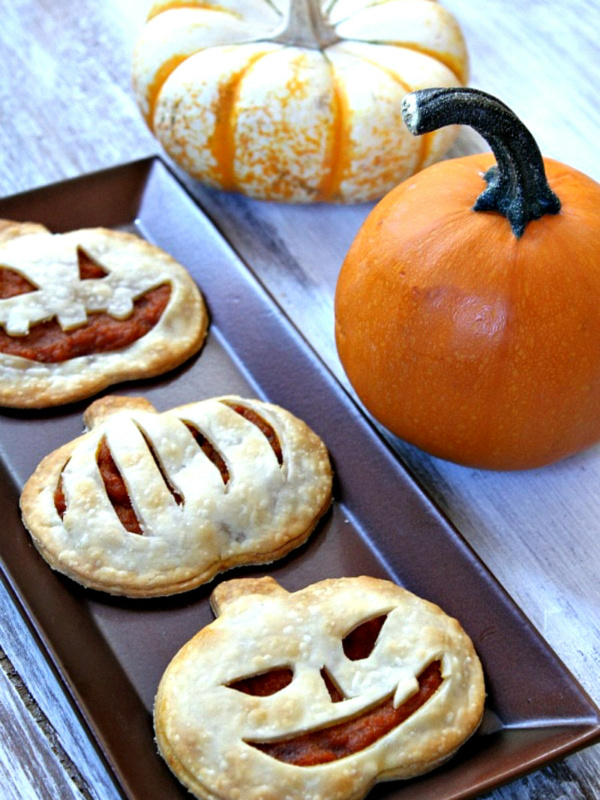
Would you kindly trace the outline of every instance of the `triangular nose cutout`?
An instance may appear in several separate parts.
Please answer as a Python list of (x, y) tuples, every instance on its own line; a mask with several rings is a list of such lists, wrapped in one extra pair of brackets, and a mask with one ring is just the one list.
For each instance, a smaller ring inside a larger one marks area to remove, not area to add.
[(335, 703), (340, 702), (346, 699), (343, 693), (326, 668), (324, 667), (320, 670), (320, 674), (324, 682), (330, 696), (332, 702)]
[(109, 274), (102, 265), (80, 246), (77, 246), (77, 255), (80, 278), (81, 280), (94, 279), (100, 279), (105, 277)]

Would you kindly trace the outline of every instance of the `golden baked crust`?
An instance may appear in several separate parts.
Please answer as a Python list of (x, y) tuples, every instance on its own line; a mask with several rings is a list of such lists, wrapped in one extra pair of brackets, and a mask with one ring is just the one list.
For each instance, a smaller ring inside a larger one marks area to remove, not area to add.
[[(0, 405), (21, 408), (40, 408), (62, 404), (88, 397), (116, 382), (155, 376), (174, 368), (199, 350), (206, 336), (208, 317), (202, 296), (188, 272), (165, 252), (133, 234), (99, 228), (78, 230), (63, 234), (52, 234), (41, 225), (0, 220), (0, 266), (24, 276), (37, 290), (0, 300), (0, 326), (12, 337), (24, 336), (37, 323), (55, 319), (63, 330), (73, 330), (85, 324), (93, 312), (104, 312), (114, 319), (126, 319), (132, 313), (134, 301), (151, 290), (164, 285), (170, 286), (169, 300), (160, 318), (151, 330), (131, 344), (116, 350), (88, 354), (53, 363), (43, 363), (27, 357), (0, 352)], [(80, 280), (78, 249), (99, 264), (106, 273), (103, 278)]]
[[(160, 596), (186, 591), (212, 579), (218, 573), (240, 564), (273, 562), (306, 540), (331, 502), (332, 473), (324, 442), (302, 421), (278, 406), (231, 395), (192, 403), (159, 414), (143, 398), (107, 397), (96, 400), (84, 416), (89, 432), (45, 457), (25, 486), (20, 500), (23, 520), (41, 554), (52, 567), (88, 587), (132, 597)], [(127, 531), (112, 505), (98, 463), (99, 451), (106, 444), (125, 486), (142, 534)], [(240, 412), (255, 414), (272, 429), (281, 449), (279, 457), (264, 431)], [(199, 444), (194, 431), (213, 447), (216, 454), (212, 461)], [(56, 489), (61, 488), (65, 503), (62, 513), (56, 503)]]
[[(161, 679), (155, 702), (154, 717), (158, 749), (178, 779), (198, 797), (222, 800), (318, 800), (358, 800), (378, 781), (415, 777), (436, 767), (452, 756), (478, 726), (482, 717), (485, 695), (482, 668), (472, 643), (459, 624), (434, 605), (387, 581), (364, 576), (326, 580), (290, 594), (271, 578), (224, 581), (213, 592), (212, 603), (218, 618), (195, 636), (174, 657)], [(417, 690), (417, 677), (431, 662), (440, 662), (441, 686), (403, 722), (362, 750), (310, 767), (287, 763), (257, 748), (256, 744), (284, 740), (356, 718), (386, 697), (394, 697), (394, 705), (401, 705)], [(361, 623), (386, 614), (375, 645), (367, 657), (352, 661), (344, 651), (342, 640)], [(266, 696), (255, 696), (235, 689), (237, 681), (283, 668), (293, 671), (293, 680), (281, 690)], [(339, 688), (344, 699), (333, 700), (323, 679), (323, 668)]]

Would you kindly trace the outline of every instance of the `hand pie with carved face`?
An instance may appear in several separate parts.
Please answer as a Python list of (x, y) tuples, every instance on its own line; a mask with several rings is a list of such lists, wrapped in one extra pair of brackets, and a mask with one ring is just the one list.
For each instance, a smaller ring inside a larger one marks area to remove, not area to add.
[(114, 382), (159, 375), (179, 365), (199, 349), (206, 335), (208, 317), (202, 296), (187, 271), (163, 251), (134, 235), (100, 228), (53, 234), (39, 224), (0, 221), (0, 405), (22, 408), (38, 408), (57, 405), (88, 397)]
[(161, 754), (180, 781), (198, 797), (225, 800), (355, 800), (364, 796), (376, 781), (411, 778), (433, 769), (451, 757), (478, 726), (482, 717), (485, 695), (482, 669), (472, 643), (459, 624), (432, 604), (387, 581), (364, 577), (325, 580), (290, 594), (271, 578), (223, 581), (213, 592), (212, 603), (218, 618), (182, 647), (165, 671), (156, 696), (154, 714), (157, 741)]
[(305, 423), (277, 405), (230, 396), (194, 402), (160, 414), (143, 398), (106, 397), (93, 402), (84, 416), (89, 432), (46, 457), (26, 484), (20, 500), (23, 520), (41, 554), (52, 567), (86, 586), (111, 593), (137, 597), (167, 595), (192, 589), (224, 570), (240, 564), (273, 562), (306, 540), (331, 502), (332, 477), (328, 454), (322, 441)]

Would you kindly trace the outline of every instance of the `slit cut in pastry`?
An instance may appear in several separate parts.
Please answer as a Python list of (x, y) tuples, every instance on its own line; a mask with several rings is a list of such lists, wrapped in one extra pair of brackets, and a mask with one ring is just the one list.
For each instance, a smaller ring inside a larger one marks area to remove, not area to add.
[(189, 590), (213, 578), (218, 573), (237, 565), (273, 562), (304, 542), (331, 503), (332, 473), (326, 446), (303, 421), (278, 406), (233, 395), (191, 403), (160, 414), (144, 399), (109, 396), (93, 402), (84, 415), (88, 432), (45, 458), (28, 481), (20, 498), (23, 520), (41, 554), (52, 567), (84, 585), (115, 594), (144, 597), (166, 595)]
[(176, 653), (160, 681), (154, 707), (154, 725), (160, 753), (179, 780), (198, 797), (253, 800), (284, 797), (290, 800), (359, 800), (379, 781), (415, 777), (442, 765), (478, 729), (484, 711), (485, 689), (482, 667), (472, 643), (460, 624), (435, 605), (385, 580), (362, 576), (324, 580), (290, 594), (270, 577), (221, 581), (210, 598), (218, 619), (201, 630)]
[(54, 235), (41, 225), (0, 221), (0, 405), (21, 408), (39, 408), (57, 405), (88, 397), (115, 382), (155, 376), (176, 367), (200, 349), (206, 335), (209, 317), (201, 294), (187, 271), (165, 252), (134, 235), (97, 227)]

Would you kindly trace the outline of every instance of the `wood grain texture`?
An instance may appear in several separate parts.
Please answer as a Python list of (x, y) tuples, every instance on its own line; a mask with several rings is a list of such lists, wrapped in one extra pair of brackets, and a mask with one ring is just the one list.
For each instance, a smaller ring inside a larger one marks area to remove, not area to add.
[(0, 625), (2, 649), (0, 659), (0, 785), (8, 800), (23, 800), (31, 798), (94, 800), (117, 800), (120, 796), (103, 762), (84, 731), (65, 694), (65, 690), (42, 651), (38, 641), (24, 621), (5, 585), (0, 582)]
[[(15, 669), (5, 654), (0, 653), (0, 738), (4, 745), (0, 749), (0, 784), (4, 789), (3, 800), (26, 800), (38, 798), (59, 798), (66, 800), (92, 800), (86, 784), (80, 776), (77, 769), (67, 756), (56, 736), (55, 731), (32, 698)], [(26, 779), (29, 774), (38, 774), (42, 768), (45, 777), (43, 787), (35, 787)]]
[(50, 0), (1, 0), (0, 5), (2, 24), (2, 57), (0, 61), (0, 146), (2, 153), (2, 194), (13, 193), (99, 169), (155, 152), (157, 148), (133, 104), (131, 89), (131, 54), (136, 34), (144, 18), (149, 3), (138, 0), (70, 3)]
[[(7, 195), (160, 151), (137, 112), (130, 86), (130, 53), (149, 4), (146, 0), (79, 0), (0, 0), (0, 195)], [(392, 444), (416, 479), (454, 523), (594, 699), (600, 703), (600, 492), (600, 446), (552, 467), (526, 473), (500, 473), (471, 470), (434, 459), (397, 440)], [(597, 145), (600, 116), (598, 104), (600, 5), (596, 0), (529, 0), (525, 3), (514, 0), (443, 0), (464, 28), (471, 55), (471, 84), (497, 95), (513, 108), (534, 133), (544, 154), (565, 161), (600, 181), (600, 158)], [(333, 341), (333, 295), (337, 276), (347, 248), (371, 207), (294, 207), (255, 201), (210, 190), (186, 179), (191, 192), (338, 378), (347, 386)], [(80, 797), (109, 800), (118, 797), (96, 753), (82, 736), (78, 721), (63, 699), (59, 685), (6, 592), (0, 587), (0, 644), (7, 654), (0, 676), (0, 783), (7, 798)], [(600, 796), (600, 748), (595, 746), (488, 795), (495, 800), (591, 800)], [(450, 155), (473, 152), (484, 146), (475, 134), (464, 130)]]

